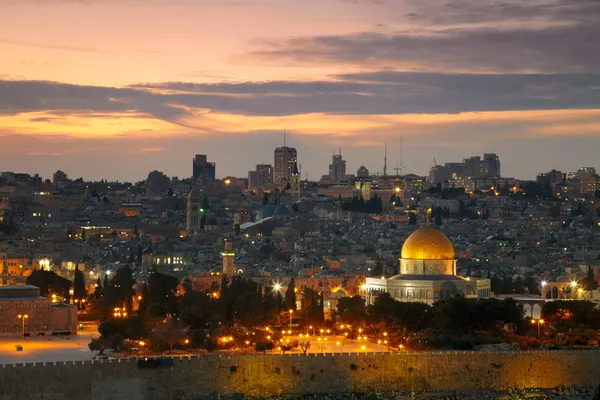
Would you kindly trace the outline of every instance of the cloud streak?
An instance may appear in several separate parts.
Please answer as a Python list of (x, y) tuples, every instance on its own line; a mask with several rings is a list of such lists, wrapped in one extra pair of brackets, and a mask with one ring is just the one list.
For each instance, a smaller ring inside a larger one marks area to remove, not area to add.
[(0, 81), (0, 114), (14, 114), (36, 112), (47, 112), (56, 116), (67, 115), (98, 115), (110, 118), (126, 114), (131, 118), (152, 118), (188, 127), (201, 127), (203, 123), (201, 116), (204, 111), (257, 116), (286, 116), (318, 113), (352, 115), (433, 114), (517, 110), (600, 109), (600, 74), (453, 74), (377, 71), (377, 72), (337, 75), (326, 81), (308, 82), (281, 81), (204, 84), (177, 82), (138, 84), (123, 88), (74, 85), (42, 81)]
[(10, 45), (30, 47), (36, 48), (58, 50), (65, 51), (69, 51), (89, 53), (104, 53), (108, 54), (110, 52), (99, 49), (88, 47), (83, 47), (64, 45), (56, 45), (52, 44), (36, 43), (20, 41), (4, 39), (0, 38), (0, 44), (5, 44)]
[(396, 30), (391, 32), (363, 31), (354, 33), (296, 37), (284, 40), (263, 40), (250, 54), (254, 59), (274, 65), (351, 65), (362, 68), (379, 69), (393, 65), (396, 70), (411, 71), (464, 72), (470, 71), (511, 73), (536, 72), (554, 73), (558, 72), (577, 73), (596, 72), (600, 61), (600, 52), (596, 51), (596, 41), (600, 34), (600, 0), (563, 0), (520, 2), (472, 1), (462, 0), (440, 1), (416, 1), (395, 2), (389, 1), (384, 4), (396, 12)]

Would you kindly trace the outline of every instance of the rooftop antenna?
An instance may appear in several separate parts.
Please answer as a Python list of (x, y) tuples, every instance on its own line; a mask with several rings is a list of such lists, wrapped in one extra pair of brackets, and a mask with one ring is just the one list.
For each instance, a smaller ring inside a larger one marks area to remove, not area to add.
[(385, 147), (384, 160), (383, 175), (386, 176), (387, 176), (387, 142), (385, 142)]
[(400, 142), (400, 165), (393, 169), (395, 170), (397, 175), (400, 176), (402, 175), (402, 170), (403, 170), (405, 166), (403, 164), (403, 136), (401, 133)]
[(284, 147), (286, 147), (286, 139), (287, 129), (284, 129)]

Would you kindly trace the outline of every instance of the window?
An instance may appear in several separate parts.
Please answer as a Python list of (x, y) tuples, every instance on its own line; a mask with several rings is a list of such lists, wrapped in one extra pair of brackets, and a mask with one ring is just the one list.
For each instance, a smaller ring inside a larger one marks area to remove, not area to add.
[(29, 329), (28, 325), (24, 325), (24, 332), (28, 332), (29, 330)]
[(35, 330), (38, 331), (39, 331), (39, 326), (37, 323), (35, 326)]
[(7, 333), (8, 331), (8, 326), (3, 326), (3, 333)]
[(47, 324), (43, 324), (43, 329), (44, 331), (48, 329), (48, 328)]
[(19, 325), (15, 325), (14, 328), (14, 332), (19, 332), (20, 330), (20, 329)]

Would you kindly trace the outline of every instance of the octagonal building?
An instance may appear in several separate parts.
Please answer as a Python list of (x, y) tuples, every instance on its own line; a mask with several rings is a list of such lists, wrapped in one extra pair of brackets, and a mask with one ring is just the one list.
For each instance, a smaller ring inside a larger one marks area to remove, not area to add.
[(363, 288), (367, 303), (371, 304), (379, 293), (388, 292), (397, 301), (432, 303), (438, 300), (458, 296), (464, 296), (470, 298), (489, 298), (491, 294), (491, 284), (489, 279), (483, 278), (464, 277), (457, 275), (454, 247), (448, 238), (439, 230), (429, 225), (419, 229), (411, 234), (404, 243), (401, 253), (400, 264), (400, 274), (388, 278), (382, 277), (370, 277), (366, 279), (366, 283)]

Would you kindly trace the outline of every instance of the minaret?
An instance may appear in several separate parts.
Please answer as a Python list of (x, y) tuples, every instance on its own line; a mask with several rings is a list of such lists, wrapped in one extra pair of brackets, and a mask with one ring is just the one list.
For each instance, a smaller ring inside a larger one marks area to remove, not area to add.
[(294, 197), (300, 197), (300, 183), (301, 175), (298, 169), (298, 167), (297, 162), (294, 162), (291, 179), (291, 196)]
[(221, 252), (222, 258), (222, 271), (223, 275), (227, 275), (231, 279), (236, 273), (235, 260), (235, 254), (233, 250), (233, 243), (227, 239), (224, 243), (224, 250), (222, 254)]

